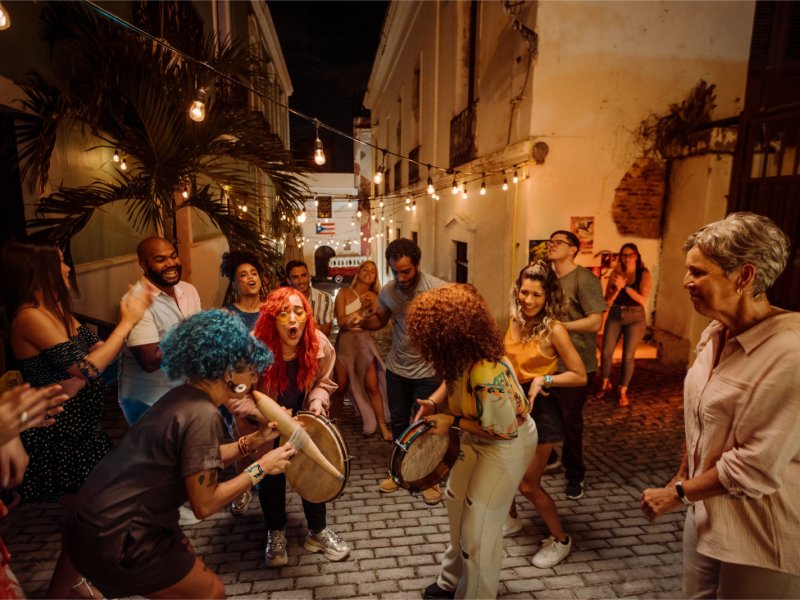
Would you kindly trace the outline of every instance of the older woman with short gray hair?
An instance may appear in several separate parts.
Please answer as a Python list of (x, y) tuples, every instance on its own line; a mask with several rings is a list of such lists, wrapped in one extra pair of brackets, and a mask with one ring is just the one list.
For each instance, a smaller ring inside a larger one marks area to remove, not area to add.
[(687, 374), (684, 389), (687, 451), (677, 475), (663, 488), (645, 489), (641, 497), (641, 509), (650, 520), (688, 505), (683, 541), (683, 598), (800, 598), (800, 314), (772, 306), (765, 294), (786, 266), (791, 242), (770, 219), (750, 213), (733, 213), (724, 219), (705, 226), (690, 236), (683, 248), (687, 251), (684, 285), (697, 312), (712, 319), (697, 345), (697, 358)]

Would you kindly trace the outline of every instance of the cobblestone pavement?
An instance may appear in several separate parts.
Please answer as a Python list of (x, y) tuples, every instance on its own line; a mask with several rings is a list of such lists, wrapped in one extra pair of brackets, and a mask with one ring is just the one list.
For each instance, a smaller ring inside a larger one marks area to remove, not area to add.
[[(563, 472), (545, 475), (545, 485), (556, 501), (567, 532), (574, 538), (572, 555), (552, 569), (537, 569), (530, 562), (547, 530), (531, 504), (518, 494), (517, 502), (524, 525), (523, 531), (506, 540), (499, 595), (506, 598), (674, 598), (680, 595), (682, 512), (670, 515), (654, 525), (647, 522), (638, 509), (638, 498), (642, 488), (670, 480), (679, 462), (683, 435), (681, 374), (662, 372), (656, 365), (639, 363), (631, 390), (632, 404), (626, 408), (617, 407), (615, 399), (589, 400), (585, 412), (586, 495), (577, 501), (565, 500)], [(224, 511), (185, 530), (200, 556), (220, 574), (230, 597), (291, 598), (419, 598), (421, 590), (435, 580), (448, 538), (448, 523), (444, 504), (431, 507), (404, 492), (379, 494), (376, 483), (385, 476), (392, 446), (375, 436), (364, 438), (351, 406), (346, 404), (340, 425), (352, 455), (351, 472), (346, 492), (328, 507), (328, 525), (354, 547), (349, 559), (335, 564), (302, 548), (305, 525), (300, 499), (292, 491), (288, 495), (288, 519), (289, 565), (269, 570), (263, 564), (265, 533), (257, 499), (252, 501), (246, 514), (237, 518)], [(56, 504), (23, 505), (0, 522), (0, 532), (13, 556), (12, 566), (30, 597), (43, 597), (58, 553), (63, 512)], [(116, 404), (108, 403), (107, 427), (118, 436), (125, 429)]]

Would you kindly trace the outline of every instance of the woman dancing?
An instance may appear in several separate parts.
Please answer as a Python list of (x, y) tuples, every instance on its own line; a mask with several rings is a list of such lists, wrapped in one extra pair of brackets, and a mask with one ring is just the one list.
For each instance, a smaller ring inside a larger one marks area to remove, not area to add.
[(503, 350), (502, 339), (485, 301), (470, 284), (451, 284), (416, 296), (409, 306), (406, 323), (412, 341), (445, 381), (427, 400), (421, 400), (417, 418), (423, 417), (434, 424), (427, 434), (448, 435), (451, 428), (461, 429), (461, 458), (456, 463), (448, 480), (446, 498), (450, 527), (450, 540), (437, 581), (426, 588), (423, 597), (495, 598), (497, 593), (503, 551), (501, 529), (521, 479), (536, 447), (537, 436), (535, 425), (529, 415), (530, 405)]
[(284, 471), (294, 451), (288, 443), (262, 456), (233, 479), (220, 483), (219, 472), (222, 467), (279, 435), (271, 426), (231, 443), (219, 445), (222, 429), (218, 407), (230, 397), (243, 397), (251, 391), (259, 373), (273, 360), (268, 350), (251, 336), (241, 321), (226, 311), (212, 310), (194, 314), (172, 330), (161, 344), (165, 369), (171, 379), (183, 379), (187, 382), (164, 395), (124, 436), (119, 446), (98, 464), (77, 496), (76, 509), (65, 526), (65, 547), (79, 571), (88, 578), (108, 597), (144, 596), (162, 598), (225, 598), (223, 582), (196, 554), (179, 527), (179, 507), (188, 499), (196, 516), (206, 519), (268, 475)]
[[(273, 353), (277, 358), (273, 365), (264, 372), (260, 385), (261, 389), (282, 406), (294, 412), (305, 410), (321, 415), (327, 415), (331, 393), (337, 389), (331, 378), (336, 354), (326, 336), (317, 330), (310, 305), (301, 292), (285, 287), (274, 291), (268, 296), (255, 329), (255, 334)], [(267, 567), (278, 567), (288, 563), (284, 530), (286, 523), (286, 477), (281, 475), (267, 477), (259, 487), (259, 499), (268, 531), (265, 553)], [(303, 499), (303, 507), (308, 527), (304, 548), (311, 552), (323, 552), (329, 560), (338, 561), (348, 557), (351, 547), (326, 525), (326, 503), (313, 503)]]
[[(60, 501), (65, 510), (70, 510), (78, 491), (93, 468), (111, 449), (111, 442), (101, 426), (105, 385), (100, 378), (102, 372), (118, 355), (128, 334), (153, 301), (148, 294), (125, 295), (120, 302), (120, 321), (105, 342), (73, 317), (69, 278), (70, 268), (65, 264), (61, 250), (52, 244), (19, 238), (5, 243), (0, 262), (0, 278), (3, 282), (5, 314), (9, 326), (11, 347), (25, 381), (36, 387), (59, 383), (70, 397), (52, 427), (28, 429), (20, 437), (30, 459), (20, 490), (24, 501)], [(63, 598), (68, 595), (92, 592), (62, 554), (57, 563), (47, 596)]]
[(221, 274), (229, 279), (229, 283), (224, 302), (225, 308), (235, 314), (244, 322), (248, 329), (252, 331), (258, 318), (260, 309), (268, 293), (268, 281), (266, 269), (262, 261), (255, 253), (244, 250), (232, 250), (223, 254), (220, 268)]
[[(562, 316), (562, 293), (555, 273), (548, 263), (541, 260), (522, 269), (511, 289), (511, 320), (504, 340), (505, 350), (524, 389), (533, 406), (532, 414), (539, 436), (539, 444), (519, 487), (520, 492), (533, 503), (551, 533), (531, 561), (538, 568), (550, 568), (562, 561), (571, 552), (571, 539), (564, 531), (553, 499), (541, 485), (541, 478), (549, 456), (555, 444), (563, 440), (564, 432), (561, 409), (553, 387), (579, 387), (585, 385), (587, 379), (583, 363), (566, 330), (558, 321)], [(513, 507), (511, 529), (521, 528)], [(556, 375), (559, 359), (563, 362), (566, 370)]]
[(364, 435), (372, 435), (378, 427), (384, 440), (392, 441), (393, 437), (385, 418), (389, 414), (385, 385), (385, 367), (369, 332), (360, 328), (357, 323), (368, 316), (376, 305), (380, 286), (378, 282), (376, 265), (372, 260), (363, 262), (358, 268), (351, 287), (342, 288), (337, 295), (335, 305), (336, 318), (339, 325), (339, 333), (336, 346), (338, 360), (336, 364), (336, 380), (339, 387), (337, 394), (341, 394), (348, 384), (357, 412), (361, 415)]
[(612, 389), (610, 375), (614, 350), (621, 334), (623, 339), (622, 373), (619, 390), (619, 406), (628, 406), (629, 400), (627, 393), (635, 365), (635, 352), (645, 333), (645, 308), (652, 286), (652, 279), (649, 270), (645, 268), (636, 245), (632, 243), (626, 243), (620, 248), (618, 265), (613, 272), (605, 294), (606, 300), (609, 310), (603, 333), (602, 356), (602, 381), (595, 397), (599, 399)]

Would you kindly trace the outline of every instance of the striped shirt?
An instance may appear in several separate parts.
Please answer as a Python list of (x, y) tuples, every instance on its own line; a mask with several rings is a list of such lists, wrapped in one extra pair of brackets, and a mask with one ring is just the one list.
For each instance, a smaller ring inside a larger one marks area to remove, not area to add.
[(310, 287), (310, 302), (312, 306), (313, 316), (317, 325), (325, 325), (333, 322), (334, 316), (334, 300), (332, 296), (326, 292)]

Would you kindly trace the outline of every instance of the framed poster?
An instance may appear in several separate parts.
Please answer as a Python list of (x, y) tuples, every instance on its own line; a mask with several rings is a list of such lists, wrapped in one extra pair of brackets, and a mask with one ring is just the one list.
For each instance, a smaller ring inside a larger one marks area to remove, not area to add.
[(529, 240), (529, 249), (528, 264), (532, 263), (538, 260), (547, 260), (548, 252), (547, 243), (550, 239), (540, 239), (536, 240)]
[(594, 233), (594, 216), (588, 217), (571, 217), (570, 222), (570, 230), (577, 236), (580, 241), (580, 253), (591, 253), (593, 249)]

